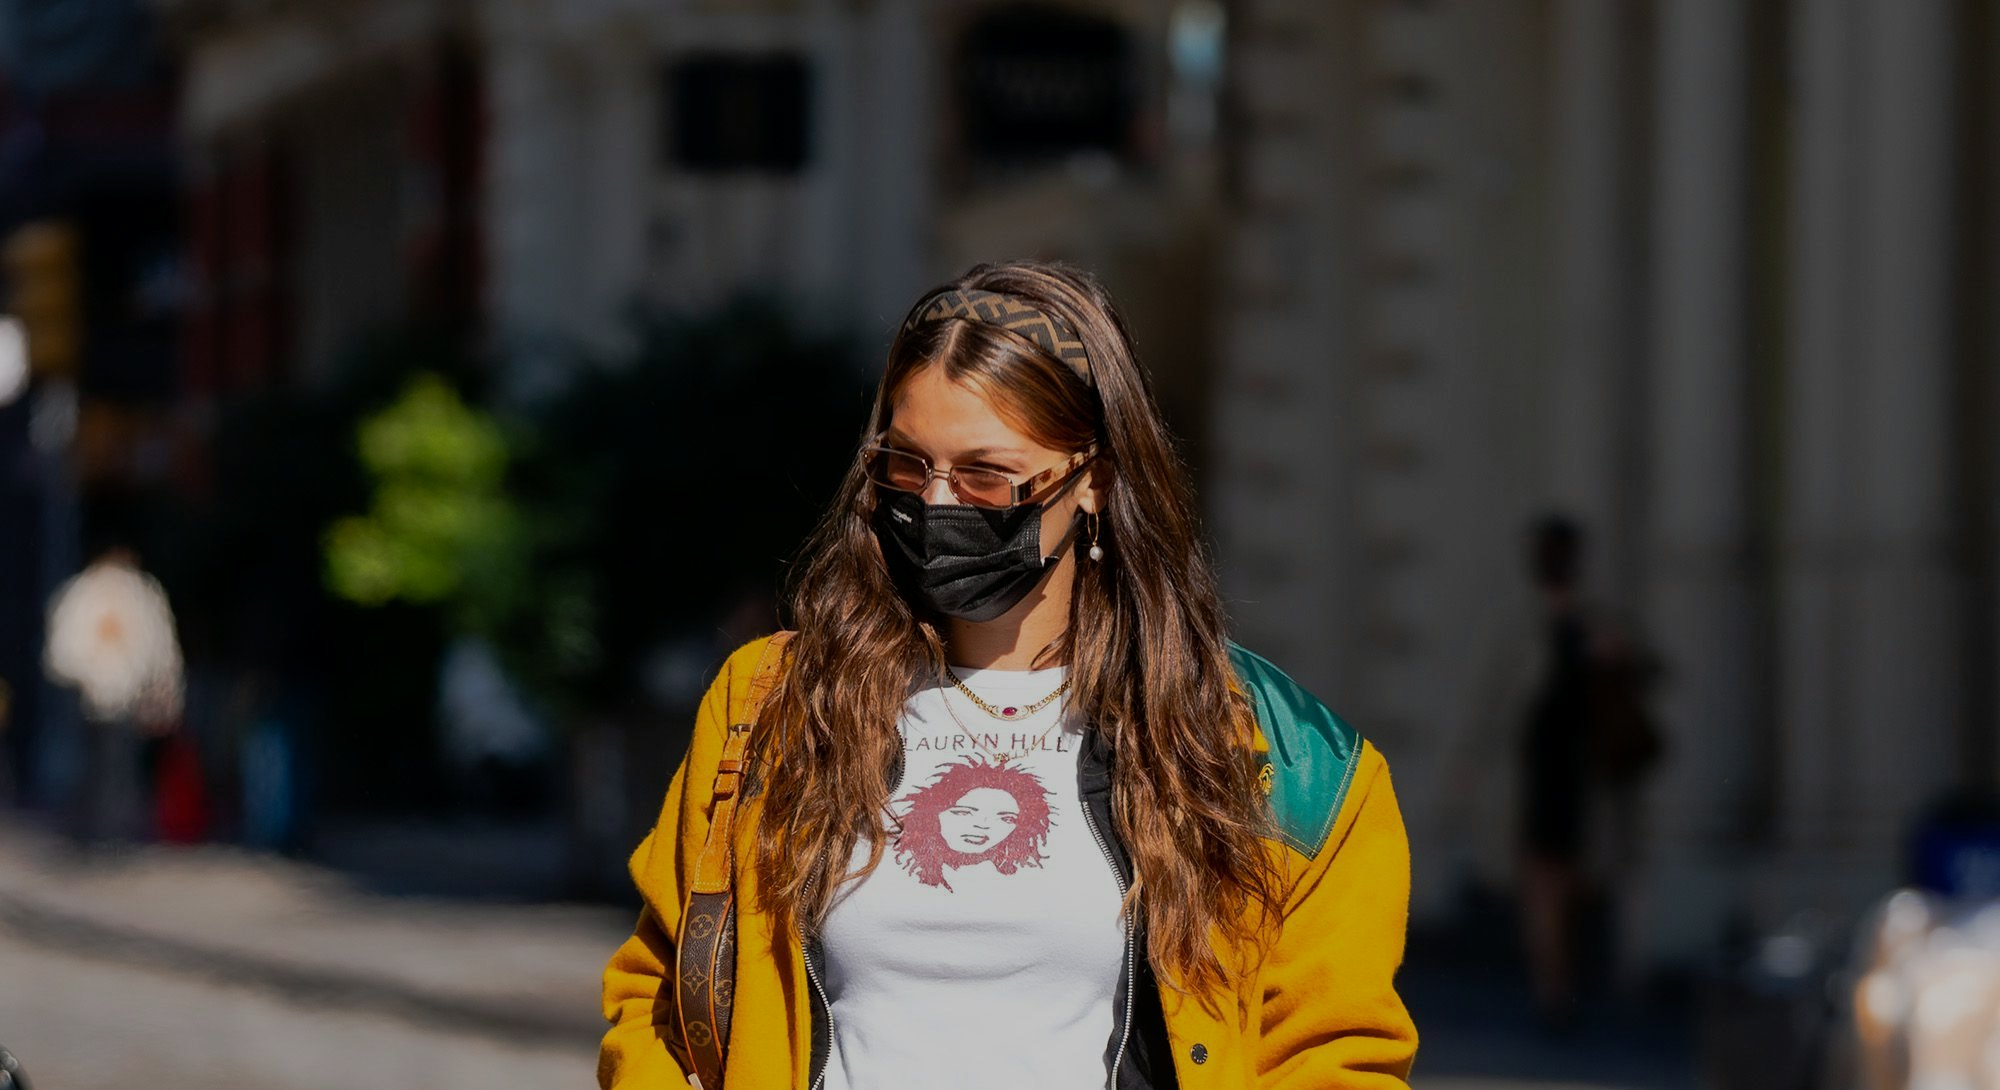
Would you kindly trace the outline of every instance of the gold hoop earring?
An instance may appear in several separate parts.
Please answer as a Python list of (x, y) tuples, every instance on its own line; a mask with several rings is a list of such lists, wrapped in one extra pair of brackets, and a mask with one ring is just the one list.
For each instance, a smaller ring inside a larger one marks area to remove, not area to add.
[(1098, 542), (1098, 516), (1093, 512), (1087, 512), (1086, 517), (1090, 543), (1087, 554), (1091, 561), (1102, 561), (1105, 554), (1104, 550)]

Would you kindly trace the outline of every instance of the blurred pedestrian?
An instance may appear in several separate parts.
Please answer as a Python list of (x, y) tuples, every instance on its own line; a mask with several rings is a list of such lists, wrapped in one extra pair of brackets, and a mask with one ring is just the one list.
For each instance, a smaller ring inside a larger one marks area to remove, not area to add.
[(497, 649), (485, 638), (461, 635), (447, 646), (439, 667), (437, 714), (443, 728), (444, 754), (452, 779), (475, 810), (491, 815), (517, 815), (531, 811), (547, 790), (551, 744), (543, 722), (501, 664)]
[(1126, 332), (1101, 287), (1065, 266), (1025, 262), (980, 267), (920, 298), (894, 339), (865, 442), (799, 568), (788, 606), (797, 631), (748, 644), (731, 657), (702, 704), (693, 741), (651, 835), (631, 860), (645, 912), (606, 972), (600, 1082), (608, 1088), (816, 1086), (1084, 1087), (1405, 1085), (1417, 1036), (1392, 982), (1403, 950), (1409, 879), (1408, 844), (1382, 756), (1274, 665), (1229, 643), (1188, 484)]
[(1851, 1044), (1859, 1056), (1855, 1068), (1861, 1090), (2000, 1090), (2000, 903), (1990, 901), (1952, 902), (1905, 888), (1886, 898), (1864, 931), (1853, 974)]
[(143, 738), (163, 736), (178, 727), (183, 699), (182, 657), (170, 607), (158, 581), (141, 571), (130, 549), (110, 548), (60, 587), (51, 599), (46, 628), (44, 667), (54, 682), (77, 689), (85, 713), (83, 781), (71, 805), (71, 832), (83, 841), (133, 839), (145, 832)]
[(1524, 710), (1519, 740), (1519, 810), (1520, 882), (1523, 935), (1537, 1007), (1548, 1022), (1560, 1026), (1572, 1016), (1578, 996), (1577, 951), (1592, 841), (1602, 849), (1600, 859), (1616, 867), (1634, 854), (1636, 787), (1658, 755), (1660, 742), (1643, 702), (1650, 671), (1622, 626), (1586, 607), (1580, 591), (1586, 538), (1580, 525), (1558, 513), (1537, 521), (1530, 534), (1529, 563), (1540, 604), (1541, 668)]

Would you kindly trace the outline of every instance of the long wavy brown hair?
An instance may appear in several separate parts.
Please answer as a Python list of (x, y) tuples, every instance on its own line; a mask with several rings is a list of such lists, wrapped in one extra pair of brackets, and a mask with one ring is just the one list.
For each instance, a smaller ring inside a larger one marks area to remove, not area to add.
[[(1068, 629), (1042, 660), (1070, 665), (1073, 705), (1111, 745), (1113, 819), (1136, 870), (1125, 910), (1140, 913), (1152, 965), (1168, 979), (1202, 995), (1220, 990), (1268, 941), (1281, 904), (1280, 880), (1261, 840), (1270, 822), (1249, 752), (1251, 707), (1232, 685), (1224, 613), (1187, 476), (1123, 323), (1104, 289), (1087, 274), (1055, 263), (982, 264), (934, 291), (980, 289), (1013, 295), (1067, 322), (1080, 336), (1089, 359), (1087, 375), (1010, 331), (961, 317), (902, 328), (891, 347), (863, 442), (887, 428), (897, 393), (912, 376), (933, 365), (985, 396), (1012, 426), (1054, 450), (1077, 451), (1096, 441), (1103, 561), (1077, 564)], [(870, 873), (883, 857), (885, 812), (899, 751), (898, 719), (910, 694), (944, 676), (945, 648), (935, 619), (898, 594), (870, 524), (876, 495), (857, 455), (835, 500), (805, 548), (789, 589), (789, 660), (752, 733), (753, 789), (763, 797), (754, 860), (761, 892), (776, 925), (816, 932), (840, 883)], [(870, 847), (867, 866), (850, 874), (848, 862), (861, 839)]]

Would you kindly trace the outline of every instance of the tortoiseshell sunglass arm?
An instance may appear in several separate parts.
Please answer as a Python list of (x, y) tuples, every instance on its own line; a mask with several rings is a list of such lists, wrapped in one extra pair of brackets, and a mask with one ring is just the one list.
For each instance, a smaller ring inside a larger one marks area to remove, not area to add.
[(1063, 462), (1012, 486), (1011, 506), (1018, 506), (1027, 502), (1046, 486), (1064, 478), (1095, 457), (1097, 451), (1094, 445), (1077, 452)]

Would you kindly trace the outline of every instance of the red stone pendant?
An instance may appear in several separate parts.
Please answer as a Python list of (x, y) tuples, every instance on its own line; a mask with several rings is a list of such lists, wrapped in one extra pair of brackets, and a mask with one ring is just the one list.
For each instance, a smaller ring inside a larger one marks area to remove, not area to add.
[(1012, 719), (1018, 715), (1019, 711), (1018, 707), (1009, 706), (1001, 709), (1001, 713), (1004, 718)]

